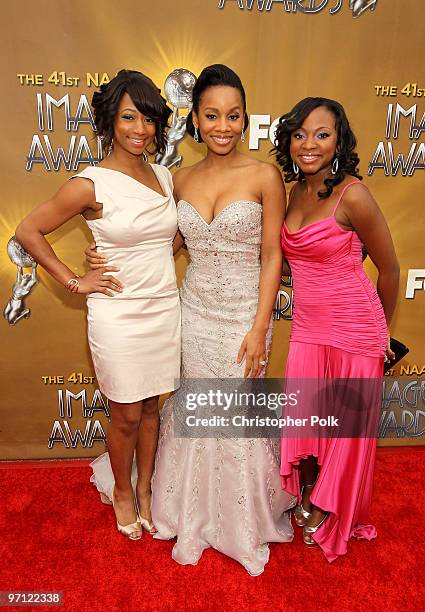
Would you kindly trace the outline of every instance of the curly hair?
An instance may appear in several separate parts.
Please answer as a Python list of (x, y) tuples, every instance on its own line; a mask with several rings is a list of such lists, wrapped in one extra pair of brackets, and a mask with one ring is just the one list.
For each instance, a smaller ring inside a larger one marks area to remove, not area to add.
[[(192, 100), (192, 108), (198, 114), (200, 101), (203, 93), (210, 87), (219, 86), (227, 86), (235, 88), (240, 92), (243, 104), (244, 118), (244, 131), (248, 128), (249, 121), (246, 109), (246, 94), (240, 78), (232, 69), (225, 65), (221, 64), (214, 64), (203, 69), (198, 78), (193, 89)], [(194, 138), (195, 130), (191, 111), (188, 115), (186, 122), (187, 130), (190, 135)], [(199, 133), (197, 141), (202, 142), (202, 138)]]
[(271, 150), (276, 156), (277, 163), (281, 166), (285, 182), (300, 181), (304, 180), (305, 176), (301, 169), (296, 175), (293, 166), (293, 161), (290, 154), (291, 137), (294, 131), (300, 128), (307, 117), (315, 108), (324, 107), (334, 114), (336, 122), (337, 136), (336, 158), (338, 162), (338, 168), (336, 174), (324, 180), (326, 190), (317, 192), (320, 199), (328, 198), (332, 193), (334, 187), (342, 182), (346, 175), (351, 175), (363, 180), (358, 171), (359, 158), (356, 151), (357, 140), (350, 126), (344, 109), (341, 104), (331, 99), (318, 97), (308, 97), (297, 103), (291, 111), (281, 116), (276, 130), (275, 141), (275, 147)]
[(150, 78), (138, 71), (122, 69), (109, 83), (100, 86), (100, 91), (93, 93), (92, 104), (94, 111), (94, 118), (97, 136), (101, 138), (104, 151), (108, 150), (112, 142), (114, 131), (114, 122), (122, 96), (127, 92), (140, 113), (154, 120), (156, 129), (155, 140), (155, 150), (149, 154), (164, 153), (167, 142), (166, 132), (168, 125), (168, 120), (172, 112), (159, 90)]

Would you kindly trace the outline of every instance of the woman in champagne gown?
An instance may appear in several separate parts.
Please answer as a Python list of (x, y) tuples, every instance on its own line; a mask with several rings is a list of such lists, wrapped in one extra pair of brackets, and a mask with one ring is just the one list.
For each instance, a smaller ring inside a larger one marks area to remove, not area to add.
[[(175, 409), (173, 397), (165, 405), (161, 415), (161, 429), (152, 488), (152, 514), (158, 533), (155, 537), (167, 539), (177, 536), (172, 558), (181, 563), (197, 563), (203, 549), (211, 546), (239, 561), (253, 576), (260, 573), (269, 557), (268, 541), (292, 541), (292, 530), (285, 510), (293, 505), (293, 498), (281, 490), (278, 467), (278, 447), (274, 439), (178, 438), (173, 436)], [(181, 291), (182, 315), (182, 376), (186, 378), (232, 377), (240, 378), (244, 375), (235, 359), (244, 337), (251, 327), (257, 310), (260, 266), (259, 257), (261, 238), (261, 205), (249, 200), (230, 203), (209, 225), (188, 202), (181, 200), (177, 206), (179, 228), (185, 239), (191, 260)], [(267, 353), (271, 335), (271, 328), (267, 335)]]
[[(206, 103), (217, 110), (206, 114), (208, 123), (195, 128), (189, 120), (188, 129), (199, 141), (201, 135), (208, 148), (207, 157), (198, 164), (175, 175), (175, 189), (178, 197), (177, 212), (179, 229), (189, 253), (190, 261), (181, 291), (182, 317), (182, 377), (188, 379), (227, 378), (243, 378), (244, 374), (263, 376), (271, 338), (271, 312), (280, 279), (280, 259), (268, 266), (276, 269), (268, 276), (265, 250), (260, 261), (264, 231), (265, 200), (251, 188), (260, 173), (264, 173), (264, 184), (277, 185), (278, 198), (276, 223), (269, 223), (278, 234), (284, 207), (284, 193), (276, 168), (250, 159), (235, 150), (244, 126), (245, 104), (243, 88), (237, 75), (226, 66), (212, 66), (202, 71), (194, 91), (194, 111), (199, 119)], [(269, 557), (268, 542), (290, 542), (294, 536), (287, 511), (294, 505), (294, 497), (281, 489), (277, 440), (272, 439), (216, 438), (184, 438), (174, 436), (174, 423), (179, 395), (175, 394), (165, 404), (161, 414), (161, 427), (152, 486), (152, 517), (158, 532), (154, 537), (158, 539), (178, 539), (173, 548), (173, 559), (182, 564), (196, 564), (205, 548), (212, 547), (240, 562), (251, 575), (261, 574)], [(111, 487), (105, 456), (93, 463), (94, 479), (99, 489), (108, 492)], [(229, 167), (232, 175), (219, 209), (198, 204), (202, 200), (218, 201), (221, 195), (210, 194), (204, 189), (210, 178), (224, 188), (227, 184)], [(261, 349), (252, 350), (255, 324), (262, 318), (266, 323), (259, 342)], [(231, 196), (243, 192), (257, 196), (248, 198)], [(246, 365), (240, 359), (246, 349)]]

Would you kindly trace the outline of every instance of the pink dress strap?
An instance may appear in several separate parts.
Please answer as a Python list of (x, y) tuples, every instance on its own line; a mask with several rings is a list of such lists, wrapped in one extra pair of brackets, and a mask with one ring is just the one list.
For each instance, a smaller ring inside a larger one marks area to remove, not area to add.
[(358, 184), (366, 188), (367, 189), (366, 185), (360, 181), (356, 180), (358, 181), (353, 181), (347, 184), (342, 190), (335, 206), (333, 210), (332, 215), (335, 215), (337, 209), (340, 203), (345, 192), (349, 187), (353, 185)]

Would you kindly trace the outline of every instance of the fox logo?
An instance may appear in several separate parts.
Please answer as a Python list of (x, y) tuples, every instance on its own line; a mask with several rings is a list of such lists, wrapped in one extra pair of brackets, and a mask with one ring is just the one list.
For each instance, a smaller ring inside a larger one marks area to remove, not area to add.
[(410, 269), (408, 272), (405, 297), (408, 299), (413, 299), (415, 296), (415, 290), (425, 290), (425, 269)]

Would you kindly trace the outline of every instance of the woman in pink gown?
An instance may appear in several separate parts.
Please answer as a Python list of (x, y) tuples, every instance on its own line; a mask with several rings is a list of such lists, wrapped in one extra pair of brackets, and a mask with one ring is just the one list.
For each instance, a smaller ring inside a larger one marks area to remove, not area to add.
[[(385, 357), (395, 357), (390, 349), (388, 328), (396, 303), (399, 269), (388, 227), (375, 201), (362, 183), (357, 168), (359, 159), (355, 151), (356, 142), (341, 104), (324, 98), (307, 98), (296, 105), (293, 110), (281, 118), (276, 135), (276, 155), (287, 182), (297, 181), (291, 192), (286, 219), (282, 229), (282, 247), (293, 277), (294, 314), (286, 372), (286, 379), (381, 379)], [(281, 451), (282, 488), (298, 497), (299, 503), (295, 511), (295, 522), (302, 527), (304, 544), (320, 546), (329, 562), (346, 553), (348, 540), (352, 537), (371, 539), (376, 536), (376, 529), (368, 520), (377, 437), (367, 431), (351, 437), (345, 430), (343, 437), (305, 436), (282, 438)], [(379, 272), (377, 292), (362, 268), (362, 242)], [(380, 399), (372, 380), (370, 385), (376, 392), (361, 396), (369, 403), (365, 414), (378, 415)], [(333, 407), (327, 406), (329, 415)]]

